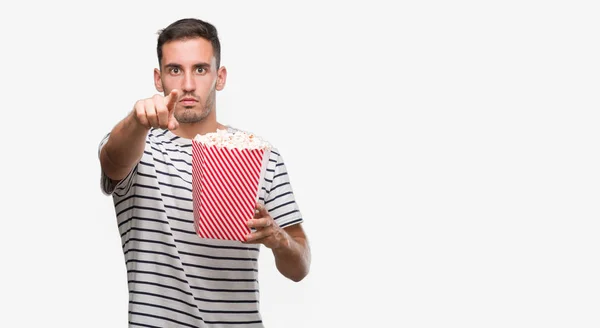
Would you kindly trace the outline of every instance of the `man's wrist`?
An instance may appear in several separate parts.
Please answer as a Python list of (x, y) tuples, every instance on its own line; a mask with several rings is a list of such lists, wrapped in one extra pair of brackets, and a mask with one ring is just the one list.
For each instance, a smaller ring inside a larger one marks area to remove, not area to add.
[(279, 246), (273, 250), (280, 253), (285, 252), (291, 250), (292, 242), (293, 242), (292, 238), (283, 228), (279, 228), (280, 239)]

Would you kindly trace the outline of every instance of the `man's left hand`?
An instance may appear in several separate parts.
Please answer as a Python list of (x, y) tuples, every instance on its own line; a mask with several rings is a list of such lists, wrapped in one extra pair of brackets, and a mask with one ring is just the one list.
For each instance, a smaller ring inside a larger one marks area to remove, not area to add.
[(271, 249), (276, 249), (280, 247), (289, 247), (290, 242), (287, 234), (273, 219), (268, 212), (264, 205), (257, 203), (255, 207), (255, 214), (253, 219), (247, 221), (247, 226), (256, 230), (246, 236), (246, 241), (243, 243), (254, 244), (262, 244)]

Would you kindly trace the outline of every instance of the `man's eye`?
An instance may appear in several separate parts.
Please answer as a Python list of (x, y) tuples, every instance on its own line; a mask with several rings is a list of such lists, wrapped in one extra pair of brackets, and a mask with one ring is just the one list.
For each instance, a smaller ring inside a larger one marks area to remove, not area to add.
[(205, 73), (205, 69), (201, 67), (198, 67), (197, 69), (197, 73), (201, 74)]
[(179, 68), (173, 67), (175, 68), (171, 68), (171, 73), (176, 74), (178, 74), (180, 72)]

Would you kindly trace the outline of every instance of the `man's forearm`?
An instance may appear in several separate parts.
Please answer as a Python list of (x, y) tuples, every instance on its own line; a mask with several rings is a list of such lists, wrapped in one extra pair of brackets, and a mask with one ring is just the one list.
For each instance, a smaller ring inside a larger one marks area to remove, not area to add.
[(273, 250), (276, 266), (280, 273), (286, 277), (296, 282), (300, 281), (308, 274), (311, 260), (310, 251), (308, 241), (304, 238), (298, 237), (294, 238), (286, 233), (287, 243), (280, 247)]
[(103, 170), (108, 177), (115, 181), (119, 181), (126, 177), (133, 167), (142, 157), (145, 146), (145, 140), (149, 129), (138, 123), (132, 113), (125, 118), (114, 127), (107, 142), (102, 148), (100, 156), (101, 165)]

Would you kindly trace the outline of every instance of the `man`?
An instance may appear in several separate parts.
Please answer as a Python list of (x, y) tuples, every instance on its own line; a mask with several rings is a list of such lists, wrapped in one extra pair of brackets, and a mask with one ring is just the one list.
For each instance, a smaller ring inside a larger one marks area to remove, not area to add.
[(129, 325), (144, 327), (263, 327), (259, 311), (258, 264), (257, 260), (261, 244), (272, 250), (277, 268), (282, 275), (294, 281), (300, 281), (307, 275), (310, 265), (310, 250), (302, 225), (303, 219), (296, 203), (282, 157), (276, 148), (272, 149), (256, 209), (257, 214), (247, 224), (253, 231), (244, 242), (200, 238), (194, 230), (191, 173), (191, 138), (225, 128), (234, 133), (235, 128), (218, 123), (216, 117), (216, 91), (223, 90), (228, 72), (220, 63), (220, 42), (214, 25), (197, 19), (183, 19), (173, 23), (159, 33), (157, 48), (159, 68), (154, 70), (155, 89), (161, 93), (136, 102), (132, 111), (108, 133), (99, 145), (99, 158), (102, 170), (102, 189), (105, 194), (112, 195), (127, 268), (129, 296)]

